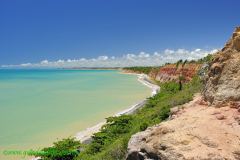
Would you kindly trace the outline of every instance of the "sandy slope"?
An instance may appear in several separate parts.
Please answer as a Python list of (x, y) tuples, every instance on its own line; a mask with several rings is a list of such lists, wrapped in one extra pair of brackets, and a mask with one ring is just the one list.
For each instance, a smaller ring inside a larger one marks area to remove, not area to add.
[(230, 106), (220, 107), (222, 108), (209, 107), (203, 102), (201, 96), (197, 95), (193, 101), (182, 106), (172, 109), (173, 114), (170, 120), (149, 128), (146, 131), (138, 133), (132, 137), (129, 143), (128, 148), (129, 153), (128, 158), (130, 160), (146, 159), (151, 158), (155, 159), (178, 160), (200, 160), (204, 159), (215, 160), (240, 160), (240, 126), (239, 122), (240, 112), (235, 108), (230, 108)]

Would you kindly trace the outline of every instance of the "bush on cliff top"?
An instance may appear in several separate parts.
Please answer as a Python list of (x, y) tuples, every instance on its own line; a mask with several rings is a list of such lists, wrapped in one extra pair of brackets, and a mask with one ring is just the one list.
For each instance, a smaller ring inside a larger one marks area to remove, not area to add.
[(85, 146), (84, 150), (79, 155), (77, 159), (80, 160), (119, 160), (124, 159), (127, 151), (127, 144), (131, 136), (132, 135), (140, 131), (144, 130), (148, 127), (159, 123), (169, 117), (170, 108), (176, 105), (184, 104), (192, 99), (194, 93), (200, 91), (201, 87), (201, 83), (198, 77), (194, 77), (191, 82), (183, 85), (183, 88), (180, 92), (178, 83), (171, 82), (160, 84), (161, 88), (161, 92), (160, 92), (153, 97), (149, 98), (146, 104), (142, 109), (138, 110), (136, 114), (130, 115), (123, 115), (119, 117), (112, 117), (108, 118), (108, 122), (101, 130), (101, 131), (93, 136), (93, 140), (90, 144)]
[(67, 138), (57, 142), (54, 142), (52, 147), (49, 147), (42, 149), (42, 152), (34, 156), (39, 157), (42, 159), (40, 160), (71, 160), (78, 156), (79, 152), (78, 153), (78, 149), (81, 145), (80, 142), (76, 140), (73, 138)]
[[(49, 154), (39, 155), (35, 155), (40, 157), (44, 160), (109, 160), (120, 160), (124, 159), (127, 152), (127, 145), (129, 140), (132, 135), (140, 131), (144, 130), (148, 127), (159, 123), (169, 117), (170, 108), (174, 106), (183, 104), (191, 100), (194, 93), (199, 92), (202, 87), (202, 85), (198, 77), (194, 77), (191, 82), (184, 84), (182, 90), (179, 90), (179, 86), (178, 83), (172, 82), (158, 84), (161, 86), (161, 91), (153, 97), (148, 98), (148, 100), (145, 106), (132, 115), (124, 115), (117, 117), (111, 117), (107, 118), (107, 122), (101, 129), (101, 131), (93, 135), (93, 139), (91, 143), (87, 145), (81, 145), (79, 142), (72, 138), (68, 138), (54, 143), (53, 147), (44, 148), (42, 151)], [(81, 146), (81, 153), (77, 152)]]
[(123, 69), (123, 70), (127, 70), (131, 71), (135, 73), (140, 73), (149, 74), (150, 72), (151, 71), (156, 68), (158, 67), (126, 67), (124, 68)]

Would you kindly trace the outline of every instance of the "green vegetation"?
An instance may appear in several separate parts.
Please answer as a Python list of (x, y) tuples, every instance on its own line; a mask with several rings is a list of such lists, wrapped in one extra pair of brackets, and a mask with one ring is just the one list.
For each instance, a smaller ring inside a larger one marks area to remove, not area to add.
[(207, 63), (211, 62), (213, 59), (213, 54), (208, 54), (208, 55), (203, 58), (202, 58), (198, 60), (193, 60), (189, 61), (185, 60), (184, 62), (181, 60), (180, 60), (176, 63), (176, 67), (177, 66), (182, 63), (182, 67), (184, 67), (186, 63), (187, 64), (196, 63), (200, 64)]
[(178, 62), (177, 60), (176, 67), (177, 69), (179, 66), (183, 61), (181, 58)]
[(182, 90), (182, 84), (185, 79), (185, 77), (181, 75), (179, 75), (179, 81), (178, 79), (179, 86), (179, 90)]
[(212, 61), (213, 59), (213, 55), (212, 54), (208, 54), (207, 56), (198, 60), (198, 63), (208, 63)]
[(134, 133), (145, 130), (146, 128), (155, 124), (159, 123), (169, 117), (170, 108), (174, 106), (183, 104), (191, 100), (192, 100), (193, 94), (201, 90), (201, 83), (198, 77), (194, 77), (192, 81), (182, 86), (182, 90), (179, 90), (179, 83), (171, 82), (160, 84), (161, 88), (161, 92), (153, 97), (149, 98), (145, 106), (141, 109), (135, 114), (131, 115), (123, 115), (119, 117), (113, 117), (107, 118), (107, 124), (102, 127), (101, 132), (94, 134), (92, 143), (85, 146), (83, 150), (79, 155), (77, 159), (92, 160), (117, 160), (124, 159), (126, 154), (127, 148), (127, 144), (130, 138)]
[(187, 62), (188, 64), (188, 60), (185, 60), (182, 65), (183, 68)]
[(141, 73), (148, 74), (154, 69), (158, 68), (160, 67), (143, 67), (139, 66), (141, 67), (126, 67), (122, 69), (125, 70), (130, 70), (137, 73)]
[[(165, 65), (163, 65), (163, 66), (171, 64), (175, 64), (176, 65), (176, 69), (178, 68), (181, 63), (182, 67), (183, 67), (187, 64), (192, 64), (194, 63), (199, 64), (208, 63), (212, 61), (213, 59), (213, 54), (208, 54), (207, 56), (198, 60), (194, 60), (188, 61), (187, 59), (183, 61), (182, 59), (179, 60), (175, 63), (165, 63)], [(138, 66), (134, 67), (126, 67), (122, 69), (125, 70), (129, 70), (136, 73), (140, 73), (149, 74), (150, 72), (154, 72), (154, 70), (158, 70), (161, 66), (155, 67), (147, 67), (141, 66)]]
[[(42, 157), (45, 160), (108, 160), (121, 160), (125, 158), (127, 151), (127, 145), (129, 140), (132, 135), (140, 131), (144, 130), (148, 127), (159, 123), (165, 120), (169, 117), (170, 108), (174, 106), (183, 104), (192, 100), (193, 94), (200, 91), (202, 85), (200, 81), (198, 75), (189, 82), (181, 85), (181, 91), (177, 82), (158, 83), (161, 87), (161, 91), (153, 97), (148, 98), (147, 102), (143, 108), (138, 110), (135, 114), (129, 115), (124, 115), (117, 117), (111, 117), (107, 118), (107, 122), (101, 129), (101, 131), (93, 135), (91, 144), (81, 145), (73, 139), (65, 139), (56, 143), (51, 147), (43, 149), (45, 151), (58, 151), (55, 153), (62, 153), (62, 151), (69, 151), (68, 154), (61, 154), (49, 155)], [(77, 154), (76, 149), (79, 147), (80, 153)]]
[(49, 147), (42, 149), (42, 153), (35, 155), (35, 156), (39, 157), (43, 160), (71, 160), (78, 156), (79, 152), (78, 153), (78, 149), (81, 145), (80, 142), (76, 140), (73, 138), (68, 138), (54, 143), (52, 147)]

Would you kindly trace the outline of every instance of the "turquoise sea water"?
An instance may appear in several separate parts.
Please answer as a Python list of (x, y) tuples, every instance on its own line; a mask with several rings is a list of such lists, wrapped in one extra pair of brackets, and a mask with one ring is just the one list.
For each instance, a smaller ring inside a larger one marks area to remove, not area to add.
[(94, 125), (101, 121), (105, 118), (123, 110), (149, 96), (150, 96), (150, 89), (138, 82), (137, 77), (133, 75), (121, 74), (116, 70), (0, 70), (0, 149), (23, 149), (36, 148), (49, 145), (58, 138), (62, 138), (75, 135), (78, 131)]

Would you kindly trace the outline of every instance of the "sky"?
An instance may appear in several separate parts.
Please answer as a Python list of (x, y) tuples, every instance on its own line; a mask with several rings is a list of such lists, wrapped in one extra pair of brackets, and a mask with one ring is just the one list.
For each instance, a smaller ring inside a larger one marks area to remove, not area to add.
[(0, 66), (12, 66), (16, 65), (23, 66), (101, 66), (157, 65), (162, 63), (175, 61), (180, 58), (185, 59), (195, 59), (200, 58), (221, 48), (230, 37), (235, 27), (240, 25), (240, 0), (133, 0), (0, 0)]

